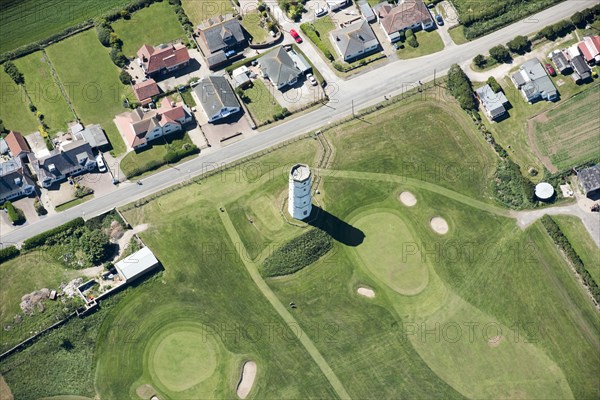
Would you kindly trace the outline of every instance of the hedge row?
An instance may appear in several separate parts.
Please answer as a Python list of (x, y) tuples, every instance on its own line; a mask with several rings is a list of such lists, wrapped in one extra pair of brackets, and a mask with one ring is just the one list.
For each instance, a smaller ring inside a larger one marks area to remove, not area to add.
[(126, 167), (122, 169), (128, 179), (141, 175), (146, 172), (152, 171), (159, 168), (164, 165), (178, 162), (180, 160), (190, 155), (198, 153), (199, 151), (198, 147), (194, 145), (189, 144), (185, 147), (177, 150), (168, 150), (162, 158), (152, 159), (142, 164), (140, 164), (130, 168)]
[(597, 284), (587, 270), (583, 262), (572, 246), (568, 239), (562, 232), (557, 223), (548, 215), (544, 215), (541, 220), (544, 227), (557, 246), (563, 251), (567, 258), (573, 265), (576, 271), (581, 277), (584, 283), (589, 289), (596, 302), (600, 303), (600, 288), (598, 288)]
[(83, 226), (85, 222), (82, 217), (79, 217), (57, 227), (41, 233), (30, 238), (24, 241), (22, 248), (24, 250), (28, 250), (37, 247), (45, 245), (48, 239), (55, 235), (59, 233), (79, 227)]
[(0, 263), (4, 262), (16, 257), (20, 254), (20, 251), (14, 246), (10, 246), (0, 249)]
[(319, 229), (314, 228), (292, 240), (276, 250), (265, 260), (262, 270), (262, 274), (267, 277), (281, 276), (294, 273), (315, 262), (329, 251), (333, 245), (333, 239), (329, 234)]
[(314, 26), (310, 23), (304, 23), (299, 26), (303, 32), (319, 49), (328, 60), (333, 61), (334, 58), (330, 51), (322, 40), (319, 33), (315, 30)]

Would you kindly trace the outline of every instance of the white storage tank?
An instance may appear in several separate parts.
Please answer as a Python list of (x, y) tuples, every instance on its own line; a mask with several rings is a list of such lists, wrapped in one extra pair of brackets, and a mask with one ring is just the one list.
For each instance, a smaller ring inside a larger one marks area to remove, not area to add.
[(289, 214), (294, 218), (300, 220), (306, 219), (310, 215), (312, 208), (312, 198), (311, 189), (312, 177), (310, 169), (306, 164), (296, 164), (291, 168), (289, 176), (289, 186), (288, 209)]

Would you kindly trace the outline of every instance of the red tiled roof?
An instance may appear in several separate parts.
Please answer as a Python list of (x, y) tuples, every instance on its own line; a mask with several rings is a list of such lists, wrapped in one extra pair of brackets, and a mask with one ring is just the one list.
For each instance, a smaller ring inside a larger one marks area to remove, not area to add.
[(600, 36), (592, 36), (590, 37), (584, 37), (583, 41), (579, 42), (578, 46), (584, 57), (589, 63), (591, 61), (600, 54)]
[(162, 47), (153, 47), (146, 45), (144, 45), (138, 50), (137, 55), (144, 65), (147, 73), (150, 74), (159, 71), (164, 68), (169, 68), (174, 67), (183, 63), (188, 62), (190, 58), (187, 47), (181, 44), (169, 44)]
[(156, 111), (164, 118), (168, 118), (174, 121), (185, 117), (185, 111), (183, 107), (183, 103), (176, 103), (175, 102), (173, 106), (167, 97), (162, 99), (160, 108)]
[(20, 132), (10, 131), (8, 135), (4, 138), (7, 144), (11, 153), (14, 157), (18, 157), (20, 155), (25, 152), (29, 152), (31, 151), (29, 146)]
[(153, 79), (149, 79), (145, 81), (137, 84), (133, 86), (133, 89), (137, 99), (141, 102), (142, 105), (146, 105), (152, 101), (151, 97), (158, 95), (160, 91), (159, 87)]

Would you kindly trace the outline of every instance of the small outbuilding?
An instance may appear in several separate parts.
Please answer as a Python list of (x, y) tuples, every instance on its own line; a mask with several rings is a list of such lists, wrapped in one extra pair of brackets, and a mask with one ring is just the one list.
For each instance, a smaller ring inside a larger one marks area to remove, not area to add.
[(124, 278), (126, 282), (130, 282), (134, 280), (157, 267), (160, 263), (148, 247), (143, 247), (143, 248), (120, 261), (115, 264), (115, 267), (119, 273)]
[(594, 165), (594, 166), (578, 171), (577, 172), (577, 176), (581, 188), (586, 197), (596, 200), (596, 199), (600, 198), (600, 165)]

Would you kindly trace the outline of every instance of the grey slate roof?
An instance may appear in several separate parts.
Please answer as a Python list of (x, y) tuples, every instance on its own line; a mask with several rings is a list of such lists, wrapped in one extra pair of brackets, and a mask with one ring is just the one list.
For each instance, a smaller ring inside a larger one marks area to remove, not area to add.
[(598, 190), (600, 190), (600, 165), (596, 165), (576, 172), (579, 180), (580, 184), (586, 195), (591, 192)]
[(571, 68), (565, 56), (562, 51), (557, 51), (553, 53), (552, 54), (552, 60), (559, 72), (563, 73), (565, 71)]
[(203, 108), (206, 112), (209, 118), (220, 112), (224, 107), (233, 108), (240, 108), (240, 104), (228, 81), (222, 76), (208, 76), (200, 80), (199, 84), (194, 87), (194, 92), (200, 101)]
[(525, 94), (528, 100), (535, 98), (539, 95), (543, 98), (548, 99), (556, 97), (558, 94), (557, 90), (552, 81), (548, 76), (543, 66), (538, 60), (534, 58), (522, 64), (519, 71), (512, 75), (512, 79)]
[(34, 186), (34, 182), (27, 169), (24, 165), (21, 159), (17, 157), (5, 162), (0, 163), (0, 199), (7, 199), (22, 191), (24, 186)]
[(361, 13), (365, 19), (369, 22), (375, 21), (376, 19), (375, 12), (374, 14), (373, 10), (370, 5), (366, 2), (365, 2), (359, 5)]
[(379, 43), (372, 29), (367, 21), (361, 19), (350, 24), (345, 27), (331, 31), (332, 42), (337, 47), (338, 51), (343, 58), (346, 59), (356, 56), (360, 50), (364, 51), (378, 45)]
[(295, 65), (292, 59), (287, 53), (284, 48), (280, 46), (264, 55), (258, 59), (259, 64), (262, 71), (278, 88), (285, 86), (287, 83), (296, 79), (300, 76), (301, 72)]
[(489, 113), (492, 119), (502, 115), (506, 112), (505, 105), (508, 101), (503, 92), (495, 93), (490, 86), (487, 84), (476, 90), (477, 95), (484, 107)]
[(100, 125), (96, 124), (94, 125), (89, 125), (84, 129), (74, 134), (75, 138), (78, 140), (84, 140), (88, 142), (92, 148), (98, 148), (107, 145), (109, 143)]
[(239, 21), (230, 14), (214, 17), (202, 22), (198, 27), (200, 34), (210, 53), (244, 44), (246, 40), (242, 27)]
[[(86, 167), (88, 163), (95, 163), (91, 146), (85, 140), (77, 140), (64, 146), (62, 151), (58, 149), (51, 151), (49, 155), (41, 158), (34, 164), (38, 178), (42, 182), (48, 178), (52, 179), (56, 179), (62, 176), (67, 176)], [(51, 170), (53, 165), (55, 170)]]
[(571, 59), (571, 63), (575, 71), (581, 78), (583, 80), (589, 79), (591, 76), (591, 70), (581, 55), (577, 55), (579, 56), (576, 56)]

